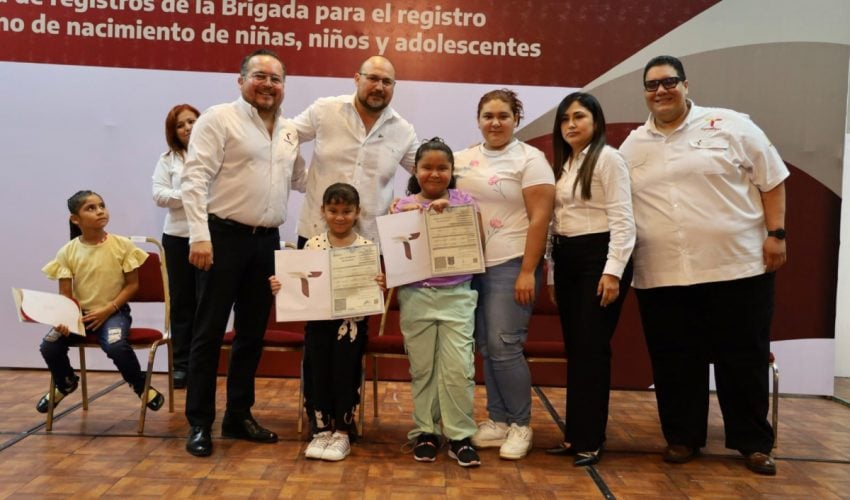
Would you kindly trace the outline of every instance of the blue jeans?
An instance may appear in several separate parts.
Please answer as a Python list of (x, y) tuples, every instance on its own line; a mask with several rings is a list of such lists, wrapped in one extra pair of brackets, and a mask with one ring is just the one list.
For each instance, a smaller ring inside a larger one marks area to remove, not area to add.
[[(144, 388), (145, 376), (142, 372), (134, 350), (127, 341), (132, 320), (129, 306), (125, 304), (116, 313), (111, 316), (96, 330), (86, 330), (87, 334), (97, 336), (102, 349), (113, 362), (126, 382), (131, 386), (136, 394), (141, 394)], [(72, 334), (66, 337), (52, 328), (42, 341), (40, 348), (41, 353), (57, 385), (60, 389), (66, 389), (69, 383), (75, 376), (69, 360), (68, 351), (70, 347), (79, 345), (82, 341), (82, 337)]]
[[(531, 422), (531, 375), (523, 352), (533, 305), (519, 305), (514, 298), (515, 281), (521, 269), (522, 257), (518, 257), (499, 265), (488, 267), (485, 273), (473, 276), (473, 287), (479, 294), (476, 315), (475, 340), (483, 360), (485, 382), (487, 394), (487, 407), (489, 418), (494, 421), (525, 426)], [(535, 271), (537, 294), (542, 280), (542, 264)]]

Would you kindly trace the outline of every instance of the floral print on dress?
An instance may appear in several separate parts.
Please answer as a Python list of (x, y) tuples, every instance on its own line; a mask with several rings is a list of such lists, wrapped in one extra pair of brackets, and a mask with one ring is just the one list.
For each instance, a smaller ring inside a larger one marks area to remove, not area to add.
[(501, 198), (505, 198), (504, 192), (503, 194), (501, 184), (504, 179), (501, 178), (497, 175), (492, 175), (488, 180), (488, 185), (493, 186), (493, 189), (503, 197)]
[(455, 169), (455, 173), (456, 177), (463, 177), (463, 174), (472, 169), (478, 167), (480, 163), (477, 159), (469, 161), (469, 164), (466, 164)]
[(490, 219), (488, 229), (486, 230), (485, 245), (494, 236), (504, 227), (504, 222), (498, 218), (494, 217)]

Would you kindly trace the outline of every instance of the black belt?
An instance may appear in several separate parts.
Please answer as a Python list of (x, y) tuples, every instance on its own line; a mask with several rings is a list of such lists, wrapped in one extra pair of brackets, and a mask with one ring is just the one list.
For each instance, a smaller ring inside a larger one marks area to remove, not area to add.
[(209, 224), (218, 228), (230, 231), (255, 235), (269, 235), (278, 233), (278, 228), (276, 227), (250, 226), (233, 220), (221, 218), (213, 214), (208, 214), (208, 220)]
[(551, 236), (554, 245), (564, 245), (570, 242), (578, 242), (590, 240), (590, 241), (599, 240), (607, 240), (610, 236), (610, 232), (605, 232), (585, 234), (577, 236), (572, 236), (572, 237), (555, 234)]

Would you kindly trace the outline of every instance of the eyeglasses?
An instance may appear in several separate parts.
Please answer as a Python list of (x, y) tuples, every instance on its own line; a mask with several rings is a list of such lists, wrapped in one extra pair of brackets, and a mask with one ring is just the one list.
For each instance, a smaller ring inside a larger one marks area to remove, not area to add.
[(284, 81), (284, 80), (281, 76), (272, 74), (268, 74), (260, 72), (256, 72), (249, 75), (249, 77), (254, 83), (259, 84), (265, 83), (266, 81), (270, 81), (272, 85), (277, 86), (282, 86)]
[(661, 84), (666, 90), (670, 90), (677, 86), (680, 81), (684, 81), (681, 77), (676, 76), (674, 77), (668, 77), (663, 79), (651, 80), (644, 81), (644, 87), (647, 92), (656, 92)]
[(390, 78), (382, 78), (377, 75), (364, 73), (359, 71), (359, 75), (364, 76), (369, 83), (376, 85), (379, 83), (383, 84), (384, 87), (391, 87), (397, 82)]

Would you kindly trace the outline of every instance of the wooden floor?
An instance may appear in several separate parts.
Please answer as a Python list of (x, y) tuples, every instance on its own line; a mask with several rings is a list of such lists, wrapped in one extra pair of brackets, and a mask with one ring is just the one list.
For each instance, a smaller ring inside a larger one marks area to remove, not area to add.
[[(184, 451), (187, 424), (181, 412), (185, 391), (176, 391), (176, 413), (149, 412), (145, 436), (136, 435), (137, 399), (115, 373), (91, 373), (89, 393), (93, 400), (88, 411), (82, 410), (79, 390), (61, 403), (52, 434), (44, 432), (44, 419), (33, 407), (48, 385), (47, 373), (34, 370), (0, 370), (0, 498), (73, 497), (314, 498), (556, 498), (632, 498), (636, 497), (699, 498), (779, 497), (802, 498), (850, 498), (850, 408), (836, 400), (811, 397), (781, 397), (777, 477), (761, 477), (746, 470), (739, 455), (723, 446), (722, 423), (716, 401), (712, 400), (709, 443), (700, 459), (680, 466), (661, 462), (662, 439), (652, 392), (613, 391), (607, 450), (601, 463), (592, 468), (574, 468), (571, 460), (546, 455), (542, 450), (559, 442), (560, 429), (543, 402), (547, 399), (563, 415), (564, 389), (544, 388), (533, 399), (534, 450), (524, 461), (500, 461), (497, 450), (483, 450), (481, 468), (462, 469), (442, 451), (436, 463), (416, 463), (404, 439), (410, 424), (410, 384), (389, 382), (379, 384), (380, 420), (371, 416), (371, 392), (367, 392), (366, 434), (343, 463), (329, 463), (304, 459), (305, 437), (296, 433), (298, 381), (291, 379), (257, 379), (256, 419), (280, 434), (282, 441), (271, 446), (221, 438), (214, 427), (214, 454), (208, 458), (194, 458)], [(483, 387), (476, 388), (476, 417), (485, 417)], [(837, 395), (850, 400), (850, 379), (839, 379)], [(223, 382), (220, 378), (218, 408), (223, 408)], [(165, 378), (157, 375), (154, 385), (163, 386)]]

